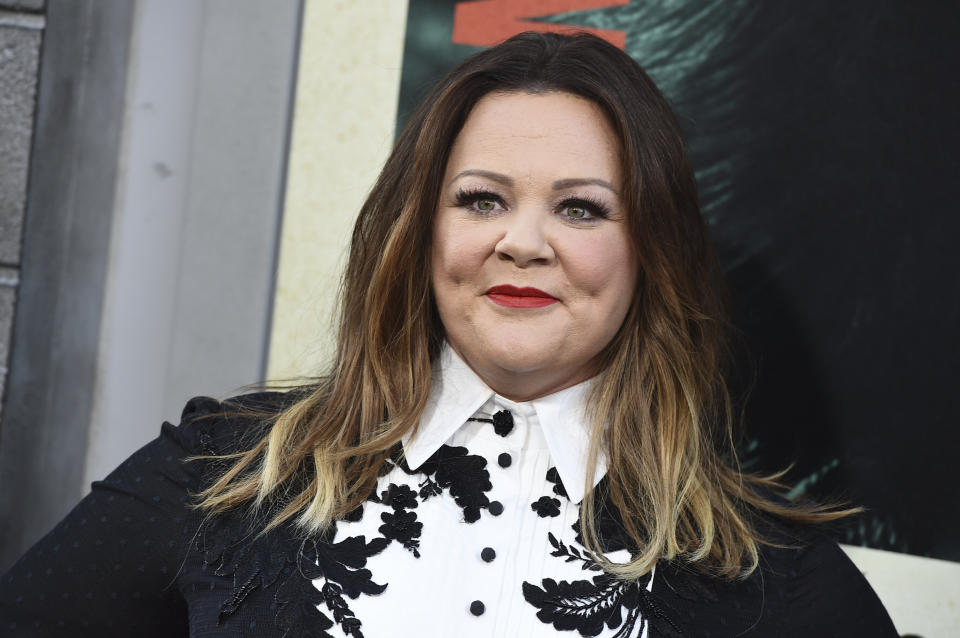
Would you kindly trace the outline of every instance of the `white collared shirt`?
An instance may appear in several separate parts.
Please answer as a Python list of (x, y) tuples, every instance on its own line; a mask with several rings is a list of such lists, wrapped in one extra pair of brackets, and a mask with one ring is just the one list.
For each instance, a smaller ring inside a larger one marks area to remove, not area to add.
[[(367, 501), (359, 521), (338, 523), (335, 543), (363, 535), (366, 543), (387, 537), (389, 545), (365, 561), (373, 582), (387, 587), (380, 594), (345, 598), (365, 637), (397, 636), (520, 637), (578, 636), (585, 623), (608, 619), (598, 636), (647, 636), (646, 625), (638, 611), (616, 601), (615, 584), (595, 584), (602, 571), (590, 569), (592, 561), (574, 531), (584, 490), (590, 423), (584, 412), (590, 381), (530, 402), (516, 403), (494, 393), (446, 344), (434, 371), (429, 399), (416, 435), (402, 441), (406, 467), (398, 463), (378, 481), (377, 498)], [(506, 410), (512, 415), (513, 427), (504, 437), (494, 431), (493, 414)], [(589, 612), (591, 598), (615, 600), (600, 613)], [(629, 561), (629, 553), (623, 549), (607, 555), (615, 562)], [(602, 457), (591, 483), (594, 487), (606, 472)], [(572, 595), (574, 581), (583, 581), (576, 596)], [(641, 585), (650, 592), (653, 577)], [(554, 626), (573, 623), (566, 632)], [(313, 582), (322, 591), (324, 578)]]

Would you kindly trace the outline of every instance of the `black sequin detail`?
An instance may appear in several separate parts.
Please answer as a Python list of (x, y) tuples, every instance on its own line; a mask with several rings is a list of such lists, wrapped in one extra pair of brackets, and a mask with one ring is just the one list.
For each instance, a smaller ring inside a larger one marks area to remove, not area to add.
[(496, 557), (496, 553), (494, 549), (490, 547), (485, 547), (481, 552), (481, 557), (483, 561), (488, 563), (493, 561)]
[(494, 516), (499, 516), (504, 512), (504, 507), (501, 502), (497, 501), (492, 501), (488, 507), (488, 511)]
[(508, 468), (512, 463), (512, 456), (508, 453), (501, 453), (498, 457), (498, 464), (503, 468)]
[(470, 611), (474, 616), (478, 616), (482, 615), (485, 611), (485, 606), (482, 601), (476, 600), (471, 603), (470, 607)]

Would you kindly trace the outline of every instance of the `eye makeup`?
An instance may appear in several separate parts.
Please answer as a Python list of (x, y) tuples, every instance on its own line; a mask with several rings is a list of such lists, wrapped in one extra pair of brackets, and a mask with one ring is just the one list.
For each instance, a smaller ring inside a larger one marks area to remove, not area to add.
[(479, 203), (489, 202), (499, 206), (503, 209), (507, 209), (503, 198), (486, 188), (461, 187), (455, 195), (455, 200), (456, 206), (467, 209), (474, 213), (481, 214), (490, 214), (498, 211), (494, 208), (482, 208)]
[(605, 219), (609, 217), (611, 213), (609, 206), (600, 198), (587, 194), (580, 194), (562, 199), (557, 205), (555, 209), (558, 213), (575, 209), (582, 209), (588, 213), (591, 217), (576, 217), (568, 214), (564, 216), (570, 221), (575, 222), (585, 222), (600, 219)]
[[(573, 223), (587, 223), (611, 217), (611, 208), (602, 198), (589, 193), (579, 193), (572, 196), (563, 197), (553, 207), (554, 212), (564, 217), (566, 221)], [(487, 187), (479, 186), (466, 186), (458, 189), (454, 196), (454, 204), (475, 214), (482, 215), (498, 213), (508, 208), (504, 198)], [(579, 209), (586, 214), (580, 217), (570, 214), (569, 211)]]

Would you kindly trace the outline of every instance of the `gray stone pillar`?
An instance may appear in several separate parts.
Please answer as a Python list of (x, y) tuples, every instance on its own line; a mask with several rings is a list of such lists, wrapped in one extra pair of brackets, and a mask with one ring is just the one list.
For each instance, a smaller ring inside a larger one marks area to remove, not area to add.
[(2, 419), (2, 402), (7, 377), (11, 334), (16, 296), (20, 275), (23, 218), (26, 202), (28, 166), (34, 119), (36, 88), (38, 80), (38, 67), (44, 20), (42, 15), (27, 11), (42, 11), (43, 0), (16, 2), (0, 1), (0, 419)]
[[(133, 3), (90, 0), (50, 0), (46, 5), (46, 21), (42, 15), (8, 13), (10, 26), (4, 35), (22, 49), (13, 53), (12, 63), (23, 66), (13, 99), (27, 112), (16, 122), (14, 139), (23, 139), (19, 168), (12, 173), (25, 180), (30, 131), (34, 130), (26, 203), (20, 194), (23, 228), (21, 245), (18, 221), (0, 243), (6, 254), (21, 260), (9, 264), (4, 273), (20, 272), (0, 444), (0, 569), (4, 568), (58, 518), (66, 513), (82, 493), (84, 458), (97, 362), (96, 353), (108, 252), (118, 152), (121, 137), (127, 58)], [(37, 85), (37, 56), (42, 28), (44, 39)], [(43, 3), (21, 1), (17, 5), (40, 9)], [(15, 117), (4, 101), (3, 117)], [(38, 88), (34, 120), (33, 86)]]

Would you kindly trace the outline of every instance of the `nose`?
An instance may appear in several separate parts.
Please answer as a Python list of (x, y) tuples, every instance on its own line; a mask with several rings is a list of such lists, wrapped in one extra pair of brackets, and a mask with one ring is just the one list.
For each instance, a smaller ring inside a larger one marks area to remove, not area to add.
[(547, 264), (553, 261), (555, 254), (547, 234), (546, 221), (546, 216), (534, 210), (515, 210), (511, 214), (504, 216), (503, 221), (505, 225), (504, 233), (496, 245), (495, 250), (500, 259), (511, 261), (517, 266), (523, 268), (537, 264)]

